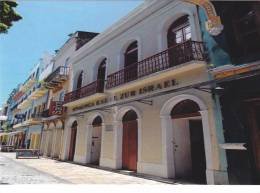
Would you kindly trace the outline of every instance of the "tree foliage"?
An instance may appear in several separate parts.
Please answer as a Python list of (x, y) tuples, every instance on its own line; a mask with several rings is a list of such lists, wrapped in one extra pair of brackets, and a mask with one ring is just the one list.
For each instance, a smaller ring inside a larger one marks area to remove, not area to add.
[(7, 33), (9, 28), (11, 27), (13, 22), (19, 21), (19, 20), (23, 18), (17, 13), (15, 12), (14, 8), (17, 7), (18, 4), (14, 1), (6, 0), (8, 1), (3, 0), (5, 1), (0, 0), (0, 33)]

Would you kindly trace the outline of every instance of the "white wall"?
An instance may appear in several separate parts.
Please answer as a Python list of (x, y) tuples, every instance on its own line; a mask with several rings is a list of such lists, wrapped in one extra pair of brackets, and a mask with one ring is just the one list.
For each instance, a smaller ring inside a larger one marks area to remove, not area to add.
[[(160, 7), (153, 13), (147, 17), (142, 18), (138, 17), (134, 17), (133, 20), (141, 20), (136, 25), (130, 26), (130, 22), (123, 25), (127, 29), (113, 38), (113, 34), (120, 30), (118, 24), (109, 28), (109, 29), (114, 28), (113, 33), (108, 33), (107, 37), (111, 36), (110, 40), (90, 53), (89, 54), (87, 48), (91, 49), (91, 41), (76, 52), (73, 61), (70, 91), (72, 90), (74, 83), (79, 72), (83, 69), (83, 86), (88, 84), (96, 80), (98, 66), (103, 58), (107, 58), (107, 75), (122, 69), (124, 65), (124, 52), (127, 47), (132, 41), (137, 40), (138, 42), (139, 61), (164, 50), (167, 48), (167, 30), (172, 23), (181, 16), (187, 14), (191, 16), (190, 21), (192, 29), (193, 40), (200, 40), (200, 34), (196, 8), (196, 6), (178, 1), (170, 1), (171, 3), (167, 5), (167, 1), (164, 1), (165, 7)], [(92, 43), (99, 44), (95, 39), (100, 39), (99, 37), (105, 36), (106, 32), (97, 36)], [(143, 10), (143, 12), (147, 12), (148, 15), (151, 10), (150, 6), (149, 8)], [(162, 1), (157, 1), (154, 6), (157, 4), (162, 4)], [(103, 42), (102, 38), (99, 42)], [(81, 57), (85, 54), (85, 57)]]

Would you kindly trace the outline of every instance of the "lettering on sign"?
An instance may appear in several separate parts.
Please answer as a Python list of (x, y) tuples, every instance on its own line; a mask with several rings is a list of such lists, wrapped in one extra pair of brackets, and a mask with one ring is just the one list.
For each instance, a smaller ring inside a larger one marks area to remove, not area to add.
[(160, 89), (165, 89), (174, 86), (178, 85), (175, 79), (171, 79), (173, 80), (167, 80), (161, 83), (157, 83), (155, 84), (146, 86), (141, 88), (137, 90), (129, 91), (122, 93), (119, 94), (114, 96), (114, 101), (122, 100), (125, 99), (136, 96), (136, 95), (140, 95), (149, 93), (155, 91), (162, 90)]
[(151, 92), (160, 91), (160, 90), (172, 87), (178, 85), (176, 79), (169, 79), (171, 80), (166, 80), (162, 82), (154, 83), (135, 90), (132, 90), (120, 93), (115, 95), (108, 99), (109, 98), (105, 98), (88, 103), (84, 105), (73, 108), (72, 110), (75, 111), (87, 108), (91, 108), (92, 107), (97, 106), (108, 103), (109, 102), (118, 101), (134, 97), (140, 95), (147, 94)]
[(108, 98), (103, 98), (105, 99), (102, 99), (88, 103), (84, 105), (77, 107), (76, 107), (71, 110), (75, 111), (80, 110), (86, 108), (88, 108), (104, 104), (108, 103)]

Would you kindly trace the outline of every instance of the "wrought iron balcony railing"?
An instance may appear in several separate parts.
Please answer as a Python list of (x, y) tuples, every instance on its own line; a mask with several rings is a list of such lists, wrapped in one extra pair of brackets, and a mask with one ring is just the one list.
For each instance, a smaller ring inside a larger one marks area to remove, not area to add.
[(130, 82), (149, 75), (157, 72), (165, 70), (172, 67), (177, 66), (181, 64), (195, 60), (200, 61), (204, 61), (206, 58), (206, 54), (204, 53), (203, 42), (192, 41), (190, 40), (172, 47), (164, 51), (147, 58), (139, 62), (130, 65), (121, 70), (109, 75), (108, 74), (106, 88), (108, 89)]
[(87, 85), (76, 90), (66, 94), (65, 96), (64, 103), (68, 103), (82, 98), (87, 97), (94, 94), (99, 93), (103, 93), (104, 89), (104, 80), (98, 80), (96, 81), (91, 83)]
[(62, 115), (65, 111), (65, 107), (63, 107), (63, 101), (51, 101), (50, 104), (49, 109), (46, 109), (41, 112), (41, 116), (42, 118), (46, 118), (56, 115)]

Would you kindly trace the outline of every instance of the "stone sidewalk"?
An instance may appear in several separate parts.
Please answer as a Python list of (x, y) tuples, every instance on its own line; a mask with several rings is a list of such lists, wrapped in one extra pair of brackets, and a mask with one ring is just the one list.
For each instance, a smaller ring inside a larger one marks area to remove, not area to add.
[(84, 166), (66, 162), (62, 162), (50, 159), (45, 158), (35, 159), (15, 159), (15, 153), (5, 153), (1, 152), (0, 155), (8, 158), (13, 160), (13, 161), (31, 168), (36, 169), (36, 170), (47, 174), (73, 184), (137, 184), (156, 185), (165, 184), (165, 183), (153, 180), (127, 175), (122, 174), (110, 171), (98, 169), (96, 168)]

